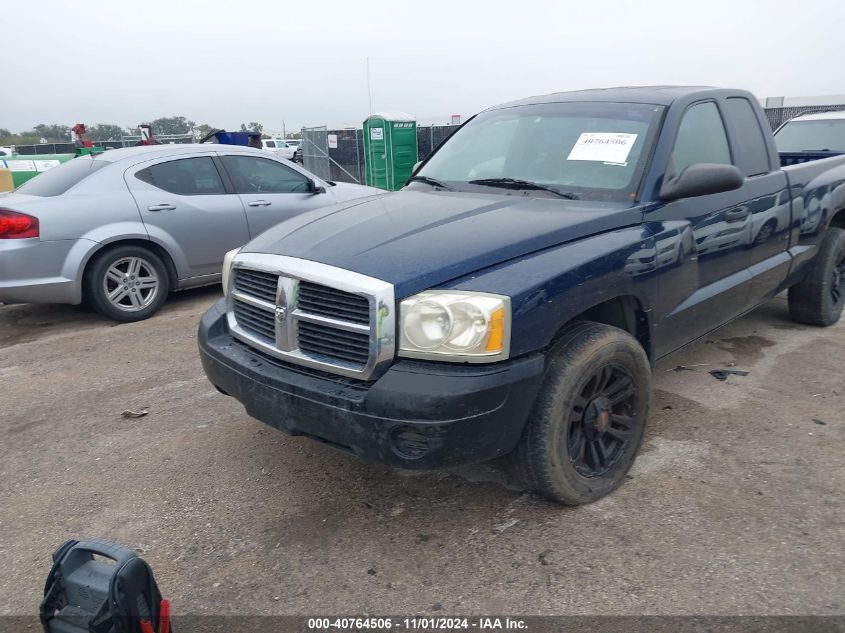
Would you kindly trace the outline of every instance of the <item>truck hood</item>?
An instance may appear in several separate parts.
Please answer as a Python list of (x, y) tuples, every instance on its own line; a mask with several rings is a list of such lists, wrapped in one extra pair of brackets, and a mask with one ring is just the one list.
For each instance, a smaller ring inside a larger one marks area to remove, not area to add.
[(244, 252), (278, 254), (320, 262), (394, 283), (397, 299), (496, 264), (565, 242), (639, 222), (641, 215), (630, 204), (571, 200), (530, 196), (404, 190), (315, 210), (285, 221), (260, 235), (245, 246)]

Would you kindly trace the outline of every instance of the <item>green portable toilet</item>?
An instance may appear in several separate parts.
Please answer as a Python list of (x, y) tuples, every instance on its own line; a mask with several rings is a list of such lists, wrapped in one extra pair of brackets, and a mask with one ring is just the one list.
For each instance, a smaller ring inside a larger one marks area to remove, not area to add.
[(366, 181), (368, 185), (394, 191), (403, 187), (410, 176), (414, 165), (418, 161), (416, 120), (408, 114), (399, 112), (380, 112), (372, 115), (365, 120), (363, 126), (363, 133), (365, 156)]

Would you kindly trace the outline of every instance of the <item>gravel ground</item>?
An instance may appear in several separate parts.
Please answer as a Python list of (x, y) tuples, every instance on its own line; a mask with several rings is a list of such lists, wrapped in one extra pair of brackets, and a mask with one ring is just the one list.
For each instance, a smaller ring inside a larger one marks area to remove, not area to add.
[[(156, 318), (136, 324), (118, 325), (68, 306), (0, 306), (0, 394), (0, 615), (34, 613), (53, 549), (65, 539), (96, 536), (120, 541), (138, 550), (152, 565), (163, 591), (181, 614), (457, 613), (474, 614), (845, 614), (845, 548), (843, 440), (845, 436), (845, 322), (825, 330), (790, 324), (782, 297), (657, 365), (653, 413), (643, 450), (625, 486), (596, 504), (575, 508), (557, 507), (513, 487), (499, 471), (482, 465), (453, 472), (411, 474), (361, 462), (301, 438), (290, 438), (247, 417), (238, 403), (217, 393), (204, 378), (196, 351), (195, 330), (200, 313), (220, 294), (213, 288), (179, 294)], [(751, 374), (718, 382), (707, 371), (720, 368), (746, 369)], [(126, 420), (120, 413), (146, 407), (148, 416)]]

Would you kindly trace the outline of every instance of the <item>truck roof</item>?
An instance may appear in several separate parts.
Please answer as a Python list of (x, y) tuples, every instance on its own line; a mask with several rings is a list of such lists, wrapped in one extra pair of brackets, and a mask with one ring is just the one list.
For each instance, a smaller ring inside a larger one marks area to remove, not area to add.
[(614, 102), (637, 103), (668, 106), (678, 99), (694, 97), (716, 97), (744, 95), (753, 98), (748, 91), (717, 88), (706, 86), (689, 86), (657, 85), (655, 86), (640, 86), (618, 87), (561, 92), (531, 97), (499, 105), (491, 109), (521, 105), (564, 102)]

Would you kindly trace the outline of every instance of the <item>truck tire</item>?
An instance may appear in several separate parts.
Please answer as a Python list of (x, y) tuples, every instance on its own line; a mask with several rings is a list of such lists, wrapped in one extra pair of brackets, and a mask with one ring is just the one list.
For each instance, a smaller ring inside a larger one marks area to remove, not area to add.
[(523, 435), (513, 457), (520, 475), (530, 489), (548, 499), (568, 505), (590, 503), (608, 494), (620, 485), (633, 462), (643, 439), (651, 398), (651, 369), (646, 353), (636, 339), (622, 329), (594, 322), (579, 322), (563, 334), (551, 350), (544, 381)]
[(159, 256), (150, 249), (133, 245), (123, 245), (110, 248), (95, 257), (86, 269), (83, 282), (84, 301), (102, 315), (120, 322), (134, 322), (148, 318), (158, 311), (166, 300), (170, 289), (170, 284), (167, 269)]
[(805, 279), (789, 288), (788, 301), (790, 316), (793, 321), (809, 325), (828, 326), (838, 322), (845, 305), (845, 228), (830, 227), (820, 247), (811, 270)]

